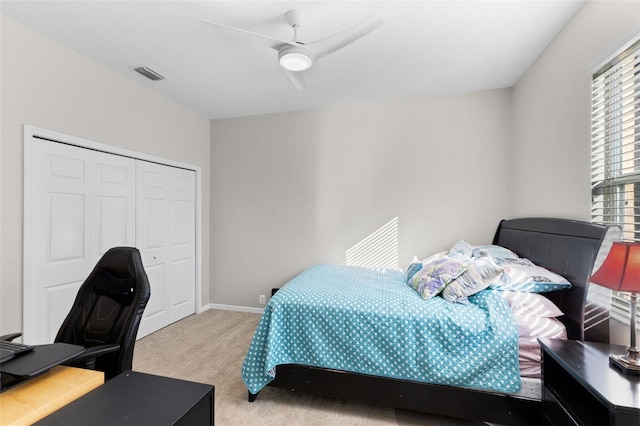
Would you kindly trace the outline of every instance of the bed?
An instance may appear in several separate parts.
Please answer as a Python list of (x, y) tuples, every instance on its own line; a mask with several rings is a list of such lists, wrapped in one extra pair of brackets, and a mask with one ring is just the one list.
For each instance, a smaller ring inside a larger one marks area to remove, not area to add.
[[(393, 373), (391, 377), (378, 371), (362, 373), (351, 360), (335, 364), (338, 368), (319, 367), (317, 362), (301, 363), (280, 363), (276, 359), (274, 368), (268, 372), (271, 377), (257, 385), (249, 385), (249, 401), (255, 401), (260, 388), (264, 385), (332, 397), (363, 400), (371, 403), (449, 416), (503, 424), (539, 424), (541, 417), (541, 403), (539, 398), (513, 391), (513, 383), (507, 379), (506, 383), (491, 381), (491, 377), (508, 376), (513, 373), (513, 365), (499, 366), (493, 365), (479, 381), (480, 385), (457, 385), (456, 378), (445, 378), (438, 383), (426, 383), (424, 378), (413, 379), (411, 374), (400, 375)], [(584, 222), (549, 218), (522, 218), (501, 221), (496, 231), (492, 244), (509, 249), (517, 255), (566, 278), (572, 284), (569, 289), (544, 293), (564, 314), (557, 318), (565, 325), (568, 339), (608, 342), (608, 314), (603, 307), (590, 307), (590, 322), (584, 322), (587, 302), (588, 278), (592, 272), (604, 259), (613, 240), (620, 238), (619, 229)], [(480, 292), (468, 298), (473, 305), (489, 305), (489, 310), (498, 309), (486, 294), (496, 292)], [(503, 344), (505, 353), (513, 352), (513, 340), (504, 341), (490, 340), (492, 346)], [(359, 330), (356, 318), (342, 318), (339, 322), (347, 323)], [(316, 283), (312, 290), (322, 292), (324, 283)], [(296, 321), (296, 314), (287, 314), (287, 322)], [(327, 319), (333, 311), (328, 305), (325, 309)], [(252, 342), (245, 365), (254, 350)], [(497, 328), (499, 323), (491, 323), (486, 329)], [(389, 329), (397, 329), (397, 324), (389, 324)], [(259, 328), (255, 333), (270, 334)], [(389, 293), (389, 298), (404, 297)], [(308, 280), (313, 287), (313, 273)], [(390, 289), (382, 286), (381, 291), (385, 292)], [(381, 333), (377, 328), (373, 336)], [(289, 284), (282, 289), (289, 291)], [(397, 281), (397, 275), (389, 276)], [(516, 359), (518, 349), (516, 336)]]

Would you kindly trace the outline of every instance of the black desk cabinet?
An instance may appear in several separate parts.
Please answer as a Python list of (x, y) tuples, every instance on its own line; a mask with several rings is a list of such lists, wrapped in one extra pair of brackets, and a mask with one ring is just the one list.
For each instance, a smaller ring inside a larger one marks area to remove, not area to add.
[(130, 371), (121, 374), (80, 398), (41, 420), (35, 425), (155, 425), (177, 425), (181, 426), (214, 425), (214, 387), (209, 385)]
[(552, 425), (619, 426), (640, 426), (640, 376), (628, 376), (609, 364), (608, 356), (612, 353), (618, 354), (627, 352), (625, 347), (595, 343), (549, 339), (541, 339), (543, 362), (543, 403), (544, 423)]

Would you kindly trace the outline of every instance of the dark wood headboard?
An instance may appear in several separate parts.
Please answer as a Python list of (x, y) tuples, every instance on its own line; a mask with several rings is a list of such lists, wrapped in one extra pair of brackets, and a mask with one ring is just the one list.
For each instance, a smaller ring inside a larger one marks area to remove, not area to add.
[(543, 294), (555, 303), (565, 315), (559, 318), (567, 326), (568, 339), (608, 342), (609, 338), (608, 311), (598, 325), (585, 332), (585, 309), (589, 284), (588, 279), (591, 275), (593, 267), (609, 227), (585, 222), (551, 218), (521, 218), (501, 221), (496, 232), (493, 243), (510, 249), (520, 256), (527, 258), (536, 264), (567, 278), (573, 284), (570, 289)]

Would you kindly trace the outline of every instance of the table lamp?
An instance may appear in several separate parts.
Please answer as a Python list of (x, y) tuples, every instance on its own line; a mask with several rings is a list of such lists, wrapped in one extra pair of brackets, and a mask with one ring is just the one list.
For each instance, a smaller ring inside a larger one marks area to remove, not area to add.
[(602, 265), (588, 281), (625, 294), (630, 303), (630, 344), (627, 348), (627, 355), (610, 355), (610, 363), (620, 368), (625, 374), (640, 374), (640, 363), (639, 350), (636, 344), (636, 317), (637, 295), (640, 291), (640, 243), (624, 242), (614, 242), (610, 251)]

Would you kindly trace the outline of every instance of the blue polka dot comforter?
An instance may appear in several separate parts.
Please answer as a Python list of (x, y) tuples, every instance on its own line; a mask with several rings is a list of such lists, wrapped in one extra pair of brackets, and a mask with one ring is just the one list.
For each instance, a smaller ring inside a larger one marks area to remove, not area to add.
[(467, 305), (449, 302), (439, 297), (425, 300), (407, 284), (403, 271), (379, 270), (341, 265), (317, 265), (305, 271), (281, 288), (266, 306), (247, 353), (242, 369), (242, 377), (249, 391), (256, 394), (274, 378), (279, 364), (301, 364), (415, 381), (494, 390), (504, 392), (517, 392), (520, 387), (517, 326), (506, 303), (495, 291), (484, 290), (470, 297)]

